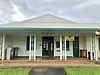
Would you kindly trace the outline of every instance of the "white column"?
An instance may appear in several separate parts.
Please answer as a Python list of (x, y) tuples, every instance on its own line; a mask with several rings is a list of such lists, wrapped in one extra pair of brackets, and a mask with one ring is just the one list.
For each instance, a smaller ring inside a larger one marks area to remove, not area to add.
[(65, 60), (67, 60), (66, 53), (66, 35), (65, 38)]
[(31, 36), (30, 34), (30, 39), (29, 50), (29, 60), (31, 60)]
[(87, 55), (87, 59), (88, 57), (88, 49), (89, 51), (88, 45), (89, 47), (88, 43), (89, 39), (88, 41), (88, 36), (86, 34), (86, 43)]
[(95, 52), (96, 62), (98, 58), (97, 57), (98, 45), (98, 37), (95, 36)]
[(6, 59), (5, 58), (5, 35), (3, 33), (3, 38), (2, 49), (2, 60)]
[(62, 36), (60, 36), (60, 60), (62, 60)]
[(36, 60), (36, 36), (34, 36), (34, 60)]
[(92, 49), (92, 36), (90, 36), (90, 54), (91, 58), (89, 59), (93, 60)]

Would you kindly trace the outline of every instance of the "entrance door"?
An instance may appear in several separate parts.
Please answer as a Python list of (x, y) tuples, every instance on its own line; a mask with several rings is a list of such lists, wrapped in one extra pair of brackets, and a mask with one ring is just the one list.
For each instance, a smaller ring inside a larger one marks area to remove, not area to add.
[(44, 56), (48, 56), (53, 57), (54, 55), (54, 37), (42, 37), (42, 55)]
[(79, 57), (79, 37), (75, 37), (75, 40), (73, 42), (73, 57)]

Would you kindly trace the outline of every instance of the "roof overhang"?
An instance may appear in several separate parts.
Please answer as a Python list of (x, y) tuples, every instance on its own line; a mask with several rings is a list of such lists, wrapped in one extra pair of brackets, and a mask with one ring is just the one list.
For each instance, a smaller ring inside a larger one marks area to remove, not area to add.
[(9, 28), (0, 28), (0, 31), (9, 31), (7, 30), (12, 31), (100, 31), (100, 28), (11, 28), (7, 27)]

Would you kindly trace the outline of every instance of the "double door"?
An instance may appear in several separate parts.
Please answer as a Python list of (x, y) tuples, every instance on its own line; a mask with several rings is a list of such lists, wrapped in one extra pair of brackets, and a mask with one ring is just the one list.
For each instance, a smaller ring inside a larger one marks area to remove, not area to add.
[(54, 37), (42, 37), (42, 55), (45, 56), (53, 57), (54, 55)]

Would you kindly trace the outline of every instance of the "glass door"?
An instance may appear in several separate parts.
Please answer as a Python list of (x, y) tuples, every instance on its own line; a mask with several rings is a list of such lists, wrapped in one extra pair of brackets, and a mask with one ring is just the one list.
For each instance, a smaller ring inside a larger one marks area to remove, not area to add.
[(54, 37), (43, 37), (42, 40), (42, 55), (45, 56), (53, 56), (54, 54)]

